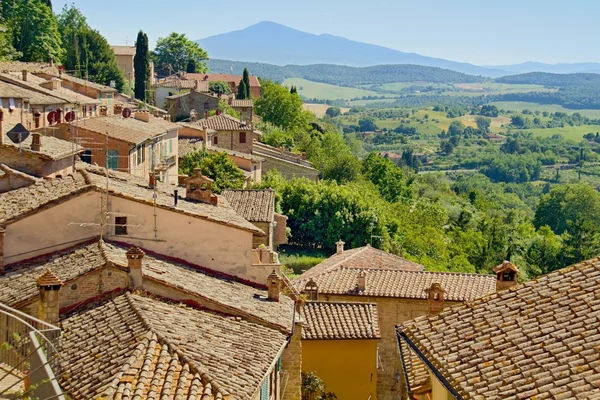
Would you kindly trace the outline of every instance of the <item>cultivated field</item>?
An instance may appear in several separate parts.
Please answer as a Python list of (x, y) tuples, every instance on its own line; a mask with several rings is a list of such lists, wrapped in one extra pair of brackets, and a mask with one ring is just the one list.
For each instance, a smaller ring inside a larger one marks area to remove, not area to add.
[(282, 84), (287, 87), (296, 86), (299, 93), (300, 94), (308, 98), (329, 99), (350, 99), (365, 96), (373, 96), (378, 94), (372, 91), (362, 89), (337, 86), (328, 84), (315, 82), (298, 78), (287, 78)]
[(584, 116), (595, 119), (600, 117), (600, 110), (585, 109), (579, 110), (567, 109), (559, 105), (550, 105), (526, 102), (497, 102), (491, 103), (500, 109), (515, 111), (521, 112), (522, 110), (527, 109), (533, 111), (537, 111), (544, 112), (542, 111), (553, 112), (564, 112), (571, 114), (577, 112)]
[[(325, 104), (315, 104), (305, 103), (304, 105), (303, 103), (303, 108), (312, 112), (319, 118), (325, 117), (326, 110), (332, 106)], [(340, 108), (342, 114), (347, 112), (350, 108)]]

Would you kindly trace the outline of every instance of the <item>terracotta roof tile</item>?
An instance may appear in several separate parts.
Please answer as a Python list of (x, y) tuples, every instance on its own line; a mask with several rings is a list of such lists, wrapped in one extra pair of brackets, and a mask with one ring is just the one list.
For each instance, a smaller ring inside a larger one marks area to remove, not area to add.
[[(58, 89), (46, 89), (40, 85), (48, 81), (48, 79), (34, 74), (28, 74), (27, 84), (31, 85), (35, 85), (44, 91), (48, 95), (58, 97), (73, 103), (77, 103), (81, 105), (92, 105), (101, 104), (101, 101), (77, 92), (68, 88), (62, 87)], [(22, 73), (12, 73), (13, 76), (18, 79), (22, 79)], [(59, 78), (54, 77), (53, 79), (59, 80)], [(55, 102), (50, 104), (56, 104)]]
[[(68, 141), (63, 140), (50, 136), (41, 135), (41, 143), (42, 145), (39, 151), (32, 150), (33, 135), (31, 134), (20, 144), (16, 144), (11, 141), (6, 134), (13, 128), (5, 130), (5, 132), (3, 145), (0, 145), (0, 152), (4, 150), (21, 151), (31, 154), (36, 154), (52, 160), (60, 160), (74, 155), (83, 151), (83, 147), (78, 144), (74, 144)], [(19, 131), (21, 129), (15, 127)]]
[(263, 162), (266, 160), (263, 158), (255, 155), (244, 153), (238, 151), (227, 149), (221, 148), (217, 146), (213, 146), (206, 149), (210, 152), (223, 152), (227, 154), (232, 156), (246, 159), (257, 162)]
[(377, 307), (375, 303), (326, 302), (319, 302), (309, 301), (304, 306), (304, 312), (305, 324), (302, 331), (302, 339), (377, 339), (381, 338), (378, 320)]
[(401, 355), (405, 372), (407, 376), (410, 389), (412, 390), (424, 384), (430, 376), (430, 372), (426, 366), (404, 341), (400, 341), (401, 349)]
[(140, 121), (133, 117), (125, 118), (119, 115), (114, 116), (108, 116), (88, 118), (75, 121), (73, 125), (90, 131), (104, 135), (108, 134), (109, 137), (121, 140), (133, 144), (137, 144), (154, 137), (162, 135), (170, 131), (179, 129), (179, 125), (154, 116), (149, 116), (150, 120), (149, 122)]
[[(196, 82), (193, 80), (177, 79), (171, 78), (167, 79), (161, 80), (154, 85), (155, 87), (160, 88), (190, 89), (196, 88)], [(209, 91), (209, 81), (199, 81), (196, 90), (204, 93)], [(188, 94), (187, 92), (183, 94)]]
[(244, 124), (238, 119), (223, 113), (221, 114), (212, 116), (206, 119), (201, 119), (196, 123), (201, 127), (205, 127), (219, 131), (225, 130), (226, 131), (254, 131), (253, 126), (246, 124)]
[(62, 73), (60, 76), (61, 80), (70, 82), (91, 88), (95, 89), (102, 92), (117, 92), (117, 89), (101, 84), (96, 83), (91, 81), (75, 77), (71, 75)]
[(136, 53), (136, 47), (134, 46), (130, 46), (115, 45), (111, 46), (111, 48), (116, 55), (121, 55), (134, 56)]
[(403, 258), (372, 247), (368, 245), (362, 247), (346, 250), (339, 254), (335, 254), (302, 274), (296, 279), (303, 280), (336, 269), (342, 266), (366, 269), (394, 269), (420, 271), (424, 270), (424, 266)]
[(5, 164), (0, 164), (0, 176), (7, 174), (17, 176), (21, 179), (25, 180), (31, 183), (41, 182), (41, 179), (31, 175), (22, 172), (15, 169), (11, 168)]
[(405, 323), (397, 329), (402, 340), (408, 340), (417, 348), (463, 398), (484, 399), (527, 398), (596, 398), (600, 393), (600, 369), (598, 365), (600, 341), (600, 257), (549, 274), (509, 289), (465, 304), (447, 309), (435, 316), (421, 317)]
[(25, 98), (29, 99), (29, 103), (32, 105), (60, 105), (64, 103), (65, 100), (45, 94), (9, 83), (0, 81), (0, 98), (16, 98), (21, 99)]
[(234, 108), (240, 108), (249, 107), (253, 107), (253, 100), (249, 99), (233, 99), (232, 102), (231, 106)]
[(274, 218), (274, 206), (275, 192), (271, 189), (257, 190), (225, 190), (221, 193), (224, 196), (235, 211), (247, 220), (253, 222), (272, 222)]
[[(62, 104), (66, 103), (73, 104), (81, 103), (86, 104), (99, 104), (96, 100), (73, 91), (67, 89), (63, 90), (53, 90), (44, 88), (39, 85), (40, 80), (36, 82), (22, 80), (22, 75), (15, 73), (5, 73), (0, 75), (0, 80), (5, 82), (11, 84), (51, 97), (57, 98), (60, 102), (53, 102), (49, 104)], [(31, 76), (32, 80), (36, 76)], [(43, 78), (41, 81), (45, 81)]]
[(274, 158), (282, 162), (287, 163), (298, 165), (309, 171), (309, 170), (313, 172), (315, 176), (318, 175), (318, 171), (314, 168), (312, 163), (310, 161), (303, 159), (301, 155), (293, 153), (267, 145), (267, 144), (259, 142), (254, 142), (253, 147), (253, 154), (261, 157), (270, 158)]
[[(472, 274), (443, 272), (409, 271), (398, 269), (385, 269), (381, 268), (366, 270), (366, 289), (362, 291), (357, 290), (357, 275), (365, 269), (343, 266), (312, 277), (317, 284), (319, 293), (330, 294), (346, 294), (350, 295), (421, 299), (427, 299), (426, 289), (430, 288), (433, 283), (440, 283), (446, 292), (445, 300), (462, 302), (476, 299), (496, 291), (496, 277), (492, 275)], [(302, 274), (294, 283), (299, 290), (303, 290), (309, 278), (304, 278)]]
[[(185, 79), (192, 80), (213, 82), (216, 81), (224, 81), (230, 83), (230, 82), (238, 85), (242, 78), (242, 76), (226, 74), (217, 74), (195, 73), (186, 73), (184, 76)], [(260, 83), (257, 77), (253, 75), (249, 75), (250, 87), (261, 87)]]
[(46, 268), (45, 272), (35, 280), (38, 286), (62, 286), (63, 282), (54, 274), (50, 268)]
[(54, 66), (51, 67), (48, 63), (22, 62), (15, 61), (11, 62), (0, 62), (0, 72), (22, 72), (24, 69), (31, 73), (50, 73), (57, 74), (59, 70)]

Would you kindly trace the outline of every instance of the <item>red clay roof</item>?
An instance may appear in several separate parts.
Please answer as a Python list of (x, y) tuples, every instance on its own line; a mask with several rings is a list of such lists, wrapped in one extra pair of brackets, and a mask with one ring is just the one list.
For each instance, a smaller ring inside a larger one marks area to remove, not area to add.
[[(242, 76), (226, 74), (216, 74), (194, 73), (187, 73), (184, 78), (188, 79), (202, 81), (210, 81), (208, 82), (218, 81), (233, 82), (237, 86), (242, 78)], [(250, 86), (253, 87), (261, 87), (260, 83), (257, 77), (252, 75), (253, 76), (249, 76)]]

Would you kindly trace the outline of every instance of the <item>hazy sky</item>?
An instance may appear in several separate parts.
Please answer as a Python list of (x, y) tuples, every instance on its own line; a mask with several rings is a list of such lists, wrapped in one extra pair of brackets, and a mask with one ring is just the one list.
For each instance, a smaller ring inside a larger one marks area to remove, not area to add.
[[(262, 0), (248, 1), (156, 0), (75, 0), (75, 5), (82, 10), (90, 25), (101, 32), (113, 44), (132, 44), (138, 31), (142, 29), (148, 34), (152, 47), (158, 37), (167, 35), (173, 31), (186, 33), (189, 38), (196, 39), (240, 29), (264, 20), (280, 23), (296, 29), (316, 34), (325, 33), (423, 55), (483, 65), (520, 63), (526, 61), (536, 61), (552, 63), (593, 61), (600, 62), (600, 44), (596, 30), (600, 7), (600, 1), (590, 0), (365, 0)], [(53, 0), (55, 13), (74, 1)]]

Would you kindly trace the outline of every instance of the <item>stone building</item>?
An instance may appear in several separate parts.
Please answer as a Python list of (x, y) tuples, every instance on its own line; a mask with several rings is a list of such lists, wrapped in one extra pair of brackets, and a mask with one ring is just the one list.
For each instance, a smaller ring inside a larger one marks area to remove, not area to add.
[(170, 95), (165, 98), (166, 102), (165, 108), (171, 117), (172, 121), (190, 120), (191, 116), (191, 113), (195, 112), (196, 114), (195, 118), (200, 118), (207, 117), (211, 111), (216, 111), (219, 107), (219, 102), (222, 97), (212, 93), (197, 90), (197, 82), (196, 86), (188, 92)]
[[(226, 74), (216, 74), (194, 73), (184, 73), (183, 79), (201, 82), (214, 82), (221, 81), (225, 82), (230, 86), (232, 93), (237, 94), (239, 82), (242, 80), (242, 76)], [(251, 98), (259, 98), (261, 94), (261, 86), (257, 77), (253, 75), (249, 75)]]
[(272, 250), (276, 250), (278, 245), (287, 243), (287, 236), (286, 231), (287, 221), (287, 217), (281, 214), (275, 213), (275, 192), (271, 189), (259, 190), (261, 189), (254, 189), (250, 190), (224, 190), (222, 193), (223, 196), (237, 213), (263, 231), (267, 236), (257, 235), (253, 236), (253, 246), (256, 247), (263, 245)]
[(378, 343), (381, 337), (377, 312), (377, 305), (372, 303), (329, 302), (309, 301), (303, 307), (304, 324), (302, 332), (302, 372), (314, 372), (324, 383), (326, 392), (332, 392), (340, 399), (377, 399), (377, 351)]
[(180, 94), (185, 94), (193, 90), (205, 93), (209, 92), (209, 82), (199, 82), (192, 80), (186, 80), (176, 75), (174, 75), (169, 77), (159, 80), (154, 84), (150, 86), (150, 91), (151, 99), (154, 105), (161, 108), (168, 109), (167, 102), (167, 97), (168, 97)]
[(377, 307), (381, 338), (378, 349), (377, 396), (379, 400), (403, 399), (406, 391), (404, 384), (395, 334), (395, 326), (409, 320), (432, 313), (439, 309), (473, 300), (496, 291), (496, 277), (491, 275), (432, 272), (423, 271), (423, 266), (373, 248), (369, 246), (345, 251), (341, 240), (337, 245), (337, 251), (334, 256), (304, 273), (294, 280), (294, 285), (311, 300), (338, 302), (362, 302), (375, 303)]
[(122, 72), (130, 87), (132, 88), (134, 87), (135, 79), (134, 58), (136, 53), (136, 46), (118, 46), (116, 45), (111, 47), (115, 55), (116, 60), (119, 68)]
[(291, 179), (295, 177), (304, 177), (317, 182), (319, 178), (319, 171), (313, 167), (313, 164), (307, 160), (305, 154), (297, 154), (286, 151), (286, 150), (273, 147), (266, 144), (257, 142), (253, 147), (253, 154), (261, 157), (265, 159), (263, 166), (263, 174), (273, 169), (278, 171), (287, 179)]
[(253, 149), (254, 143), (258, 141), (262, 133), (254, 128), (251, 124), (242, 121), (226, 114), (219, 114), (198, 121), (197, 125), (202, 128), (210, 129), (216, 131), (216, 135), (213, 135), (210, 143), (212, 147), (216, 147), (248, 154), (254, 154)]
[[(600, 393), (598, 362), (600, 341), (600, 322), (597, 317), (600, 312), (599, 292), (600, 282), (600, 258), (595, 258), (551, 273), (512, 287), (478, 299), (467, 304), (446, 309), (438, 314), (406, 322), (397, 328), (404, 369), (416, 363), (422, 364), (425, 373), (406, 382), (412, 399), (468, 399), (472, 398), (491, 399), (555, 399), (596, 398)], [(507, 269), (504, 262), (504, 272), (514, 270), (513, 266)]]

